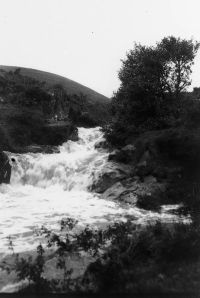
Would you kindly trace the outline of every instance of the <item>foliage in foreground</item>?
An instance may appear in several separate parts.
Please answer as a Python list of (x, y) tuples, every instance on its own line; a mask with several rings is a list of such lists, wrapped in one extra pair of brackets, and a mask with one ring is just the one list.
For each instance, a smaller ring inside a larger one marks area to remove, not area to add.
[[(104, 230), (94, 230), (87, 227), (81, 232), (77, 233), (74, 230), (77, 222), (71, 219), (66, 219), (61, 222), (61, 230), (59, 234), (53, 232), (43, 227), (40, 232), (47, 237), (48, 243), (48, 247), (52, 247), (56, 248), (55, 254), (57, 259), (57, 268), (63, 269), (63, 276), (62, 280), (47, 280), (44, 275), (45, 264), (46, 260), (43, 247), (39, 244), (37, 252), (37, 256), (34, 260), (30, 257), (27, 259), (17, 257), (15, 268), (19, 280), (28, 279), (29, 283), (28, 287), (22, 289), (22, 291), (35, 292), (67, 292), (71, 291), (76, 292), (102, 292), (157, 292), (182, 291), (199, 290), (199, 271), (198, 266), (200, 259), (200, 229), (198, 225), (193, 224), (173, 223), (168, 225), (158, 222), (147, 226), (139, 227), (129, 221), (125, 223), (116, 223), (108, 227)], [(94, 262), (89, 265), (83, 277), (78, 279), (72, 279), (72, 268), (68, 268), (66, 261), (73, 253), (76, 253), (84, 251), (94, 256)]]
[[(44, 250), (44, 247), (40, 244), (37, 248), (37, 255), (34, 259), (31, 255), (27, 258), (21, 257), (17, 254), (16, 256), (14, 269), (16, 272), (19, 281), (28, 280), (28, 286), (22, 287), (21, 291), (30, 292), (66, 292), (79, 290), (80, 283), (75, 278), (74, 281), (71, 277), (74, 269), (66, 267), (68, 258), (75, 254), (78, 254), (82, 251), (89, 252), (87, 253), (96, 258), (102, 246), (105, 245), (106, 238), (103, 237), (103, 231), (90, 229), (88, 226), (80, 232), (76, 234), (75, 228), (78, 222), (70, 218), (61, 220), (60, 231), (58, 234), (44, 227), (37, 231), (37, 235), (44, 236), (47, 240), (47, 248), (54, 248), (53, 258), (56, 257), (56, 268), (62, 270), (63, 274), (63, 279), (53, 279), (49, 280), (44, 276), (45, 264), (48, 258), (48, 250)], [(13, 245), (10, 241), (12, 250), (13, 250)]]
[(85, 275), (95, 287), (98, 291), (123, 292), (145, 292), (149, 293), (153, 292), (188, 291), (199, 291), (199, 274), (200, 242), (200, 231), (199, 227), (192, 224), (176, 224), (167, 226), (158, 222), (157, 224), (148, 226), (143, 229), (139, 229), (131, 227), (126, 230), (127, 224), (123, 224), (113, 231), (111, 245), (108, 251), (96, 261), (89, 266)]

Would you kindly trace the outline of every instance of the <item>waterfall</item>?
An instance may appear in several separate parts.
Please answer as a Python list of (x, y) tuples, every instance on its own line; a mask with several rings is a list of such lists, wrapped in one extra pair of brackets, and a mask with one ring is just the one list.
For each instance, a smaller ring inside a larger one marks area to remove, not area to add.
[[(141, 220), (147, 213), (134, 207), (128, 208), (117, 203), (100, 198), (98, 194), (93, 193), (88, 190), (93, 181), (94, 177), (100, 173), (107, 161), (108, 154), (106, 150), (99, 150), (95, 149), (95, 143), (101, 140), (103, 135), (99, 127), (87, 129), (83, 128), (79, 128), (79, 142), (68, 141), (59, 147), (59, 153), (51, 154), (36, 153), (18, 154), (14, 154), (8, 153), (10, 159), (14, 157), (15, 161), (12, 166), (11, 184), (4, 184), (0, 185), (0, 253), (7, 251), (8, 247), (8, 241), (7, 236), (11, 237), (15, 246), (15, 251), (23, 251), (33, 249), (36, 245), (37, 238), (33, 230), (45, 225), (53, 229), (57, 227), (60, 220), (65, 217), (71, 217), (78, 220), (81, 227), (87, 224), (94, 226), (102, 226), (117, 220), (125, 220), (126, 215), (131, 215)], [(148, 216), (154, 213), (148, 212)]]
[(99, 151), (95, 149), (95, 143), (102, 139), (102, 133), (98, 127), (89, 129), (79, 128), (79, 142), (68, 141), (59, 147), (59, 153), (51, 154), (34, 153), (22, 154), (14, 154), (8, 153), (10, 158), (14, 157), (15, 161), (12, 165), (11, 185), (4, 184), (0, 185), (0, 253), (7, 249), (7, 237), (11, 236), (15, 245), (15, 250), (18, 251), (31, 249), (34, 244), (34, 228), (44, 225), (54, 228), (63, 217), (69, 217), (76, 218), (81, 225), (103, 223), (116, 216), (123, 211), (113, 202), (101, 200), (97, 194), (89, 192), (88, 188), (92, 183), (94, 175), (97, 175), (106, 162), (108, 153), (102, 150)]
[(58, 189), (66, 191), (87, 191), (88, 186), (92, 183), (92, 178), (91, 174), (95, 171), (99, 171), (106, 161), (107, 157), (107, 152), (98, 152), (94, 147), (95, 143), (102, 138), (102, 133), (99, 128), (89, 129), (79, 128), (79, 135), (80, 137), (78, 142), (68, 141), (59, 147), (60, 154), (28, 154), (16, 155), (15, 158), (17, 160), (16, 165), (14, 163), (11, 179), (11, 185), (16, 187), (21, 186), (31, 186), (44, 189)]

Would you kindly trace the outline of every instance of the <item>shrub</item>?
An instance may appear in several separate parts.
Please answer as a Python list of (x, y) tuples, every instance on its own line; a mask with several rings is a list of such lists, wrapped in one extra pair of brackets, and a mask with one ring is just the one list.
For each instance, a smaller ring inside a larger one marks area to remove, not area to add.
[[(172, 284), (175, 291), (180, 285), (184, 288), (187, 282), (187, 291), (193, 283), (193, 280), (189, 279), (191, 272), (188, 273), (187, 269), (190, 264), (196, 264), (200, 258), (200, 232), (199, 227), (189, 224), (176, 224), (171, 228), (159, 222), (157, 224), (148, 226), (138, 230), (132, 228), (126, 233), (121, 234), (117, 228), (114, 234), (120, 233), (120, 241), (117, 243), (112, 241), (109, 250), (95, 262), (90, 264), (85, 274), (85, 278), (91, 280), (97, 287), (93, 286), (97, 291), (126, 292), (135, 291), (152, 293), (152, 291), (164, 289), (171, 281), (172, 276), (177, 276)], [(192, 272), (196, 280), (198, 277), (198, 272)], [(163, 276), (162, 280), (159, 276)], [(183, 277), (185, 271), (185, 277)]]

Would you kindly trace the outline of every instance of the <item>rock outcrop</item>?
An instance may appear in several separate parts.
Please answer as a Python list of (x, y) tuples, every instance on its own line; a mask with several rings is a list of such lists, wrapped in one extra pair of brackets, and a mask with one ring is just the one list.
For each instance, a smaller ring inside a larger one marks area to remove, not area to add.
[(9, 159), (5, 152), (0, 152), (0, 184), (3, 183), (8, 183), (6, 184), (10, 183), (11, 171), (11, 167)]
[(102, 198), (112, 200), (134, 204), (141, 208), (153, 210), (159, 210), (162, 205), (182, 203), (184, 200), (186, 205), (192, 202), (196, 189), (200, 182), (200, 133), (190, 131), (186, 129), (179, 128), (145, 133), (139, 137), (133, 142), (121, 148), (117, 148), (109, 154), (107, 165), (99, 177), (95, 181), (92, 187), (92, 190), (100, 193)]
[(127, 165), (123, 164), (119, 164), (112, 162), (108, 162), (104, 168), (103, 169), (99, 176), (95, 178), (93, 185), (91, 186), (91, 190), (97, 192), (97, 193), (101, 193), (105, 192), (108, 188), (112, 187), (116, 182), (121, 181), (127, 177), (131, 174), (131, 167)]

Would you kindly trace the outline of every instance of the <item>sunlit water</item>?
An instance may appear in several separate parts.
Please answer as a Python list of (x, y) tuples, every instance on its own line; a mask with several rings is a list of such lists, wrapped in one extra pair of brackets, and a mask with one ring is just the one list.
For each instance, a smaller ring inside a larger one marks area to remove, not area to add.
[(15, 252), (29, 250), (36, 246), (36, 237), (34, 230), (44, 225), (54, 229), (62, 218), (71, 217), (78, 220), (81, 228), (88, 224), (94, 227), (98, 227), (119, 220), (125, 220), (127, 216), (133, 216), (133, 219), (140, 222), (157, 218), (164, 218), (164, 220), (171, 220), (176, 217), (167, 213), (159, 214), (142, 210), (132, 206), (128, 207), (112, 201), (101, 199), (99, 195), (88, 190), (89, 186), (93, 183), (93, 179), (98, 176), (107, 161), (108, 154), (106, 151), (95, 149), (95, 143), (102, 139), (102, 133), (99, 128), (86, 129), (84, 128), (79, 128), (79, 142), (68, 141), (59, 147), (60, 152), (53, 154), (44, 154), (40, 153), (34, 154), (13, 154), (9, 153), (9, 157), (15, 157), (16, 162), (13, 166), (10, 185), (0, 184), (0, 254), (8, 251), (8, 237), (10, 236), (14, 244)]

